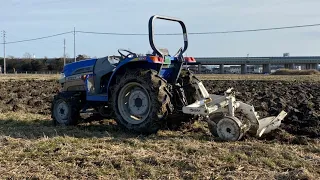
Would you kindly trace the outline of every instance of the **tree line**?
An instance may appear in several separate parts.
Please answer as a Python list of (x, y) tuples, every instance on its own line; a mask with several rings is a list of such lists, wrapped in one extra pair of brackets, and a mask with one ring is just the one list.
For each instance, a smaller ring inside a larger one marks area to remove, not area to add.
[[(11, 73), (30, 72), (60, 72), (63, 70), (64, 64), (64, 58), (48, 58), (46, 57), (42, 58), (38, 58), (36, 59), (31, 57), (25, 58), (27, 57), (21, 58), (8, 57), (7, 59), (6, 57), (6, 69), (7, 73)], [(82, 60), (90, 58), (89, 57), (85, 55), (78, 55), (76, 59), (78, 60), (76, 61)], [(3, 72), (4, 63), (4, 59), (0, 58), (1, 71)], [(69, 63), (74, 62), (74, 58), (66, 58), (66, 64)]]

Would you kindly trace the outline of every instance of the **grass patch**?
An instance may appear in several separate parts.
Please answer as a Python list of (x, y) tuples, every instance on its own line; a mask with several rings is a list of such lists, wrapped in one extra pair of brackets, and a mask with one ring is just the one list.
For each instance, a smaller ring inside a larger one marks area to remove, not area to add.
[(60, 74), (5, 74), (7, 75), (2, 74), (0, 77), (0, 81), (13, 80), (55, 80), (59, 78), (60, 76)]
[(282, 69), (278, 70), (271, 74), (274, 75), (320, 75), (320, 72), (319, 71), (314, 69), (306, 70), (297, 70), (285, 69)]
[[(286, 81), (315, 82), (319, 82), (320, 80), (320, 73), (316, 74), (305, 75), (303, 76), (296, 74), (284, 74), (278, 75), (274, 73), (272, 75), (254, 74), (196, 74), (197, 77), (202, 80), (249, 80), (270, 81)], [(14, 75), (16, 74), (8, 74), (0, 77), (0, 81), (15, 80), (58, 80), (59, 76), (61, 75), (55, 74), (20, 74)]]
[(201, 123), (195, 125), (196, 131), (171, 131), (163, 130), (156, 134), (148, 136), (144, 136), (127, 133), (119, 129), (107, 120), (100, 122), (83, 122), (77, 126), (69, 127), (52, 126), (49, 117), (37, 114), (8, 113), (0, 115), (0, 178), (9, 178), (70, 179), (182, 179), (221, 179), (225, 178), (242, 179), (251, 179), (255, 177), (259, 179), (266, 179), (300, 177), (320, 177), (319, 140), (307, 145), (290, 145), (272, 142), (266, 142), (259, 140), (248, 140), (227, 143), (214, 141), (205, 131), (197, 131), (198, 127), (205, 128)]
[(241, 80), (250, 81), (276, 81), (297, 82), (320, 82), (320, 75), (312, 74), (314, 75), (303, 75), (305, 76), (297, 75), (273, 75), (251, 74), (196, 74), (197, 77), (202, 80), (236, 80), (243, 81)]

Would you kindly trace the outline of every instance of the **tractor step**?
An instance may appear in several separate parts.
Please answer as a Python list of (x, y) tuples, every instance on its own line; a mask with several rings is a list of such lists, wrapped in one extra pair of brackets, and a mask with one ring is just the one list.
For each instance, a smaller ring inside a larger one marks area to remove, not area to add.
[(93, 109), (87, 109), (89, 110), (80, 111), (80, 114), (90, 114), (97, 113), (97, 111)]
[(102, 93), (104, 94), (97, 94), (94, 96), (107, 96), (107, 93)]
[(104, 102), (108, 101), (108, 96), (105, 92), (105, 94), (100, 94), (92, 95), (88, 95), (87, 98), (88, 101), (104, 101)]

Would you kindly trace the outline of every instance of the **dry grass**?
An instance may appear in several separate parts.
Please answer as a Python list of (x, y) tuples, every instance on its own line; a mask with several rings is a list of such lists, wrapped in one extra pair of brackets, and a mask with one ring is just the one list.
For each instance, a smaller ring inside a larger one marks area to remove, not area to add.
[(295, 81), (314, 82), (319, 82), (320, 80), (320, 75), (306, 75), (302, 76), (298, 75), (272, 75), (252, 74), (196, 74), (196, 76), (200, 78), (202, 80), (244, 80), (263, 81)]
[[(253, 74), (196, 74), (196, 76), (200, 78), (202, 80), (252, 80), (267, 81), (271, 80), (272, 81), (276, 80), (279, 81), (316, 81), (320, 81), (320, 74), (316, 75), (316, 74), (300, 76), (301, 75), (273, 75)], [(47, 74), (20, 74), (14, 75), (16, 74), (11, 74), (3, 75), (4, 74), (0, 75), (0, 81), (9, 80), (56, 80), (58, 79), (60, 75), (58, 74), (51, 74), (53, 75)]]
[(315, 179), (320, 176), (320, 141), (311, 142), (307, 145), (295, 145), (281, 144), (277, 142), (257, 140), (251, 140), (231, 143), (215, 142), (208, 134), (204, 125), (200, 123), (194, 125), (194, 132), (172, 131), (163, 130), (157, 134), (146, 137), (125, 133), (108, 121), (100, 122), (83, 123), (75, 127), (52, 127), (49, 117), (35, 114), (15, 113), (0, 114), (0, 175), (2, 179), (9, 178), (26, 178), (30, 177), (42, 179), (164, 179), (275, 179)]
[(320, 72), (319, 71), (314, 69), (310, 70), (295, 70), (285, 69), (282, 69), (278, 70), (275, 72), (271, 74), (273, 75), (320, 75)]
[(59, 79), (57, 78), (61, 75), (59, 74), (5, 74), (1, 74), (0, 77), (0, 81), (11, 80), (48, 80)]

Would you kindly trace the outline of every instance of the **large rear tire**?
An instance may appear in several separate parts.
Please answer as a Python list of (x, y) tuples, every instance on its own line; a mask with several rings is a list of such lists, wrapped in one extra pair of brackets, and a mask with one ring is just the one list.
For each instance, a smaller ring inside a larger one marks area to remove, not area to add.
[[(195, 102), (198, 98), (197, 90), (194, 84), (195, 84), (201, 81), (192, 73), (187, 70), (182, 69), (178, 81), (181, 85), (183, 88), (188, 105), (189, 104), (191, 104)], [(185, 123), (189, 123), (193, 124), (195, 121), (199, 120), (199, 116), (196, 115), (186, 114), (180, 111), (175, 111), (168, 119), (168, 124), (171, 129), (176, 129), (180, 127)]]
[(156, 71), (152, 70), (137, 69), (128, 71), (123, 75), (121, 77), (117, 78), (116, 82), (112, 88), (112, 105), (114, 112), (116, 116), (116, 120), (118, 124), (128, 130), (139, 133), (146, 134), (150, 134), (155, 133), (163, 126), (165, 122), (164, 120), (170, 112), (171, 103), (169, 93), (166, 82), (162, 78), (158, 76)]

